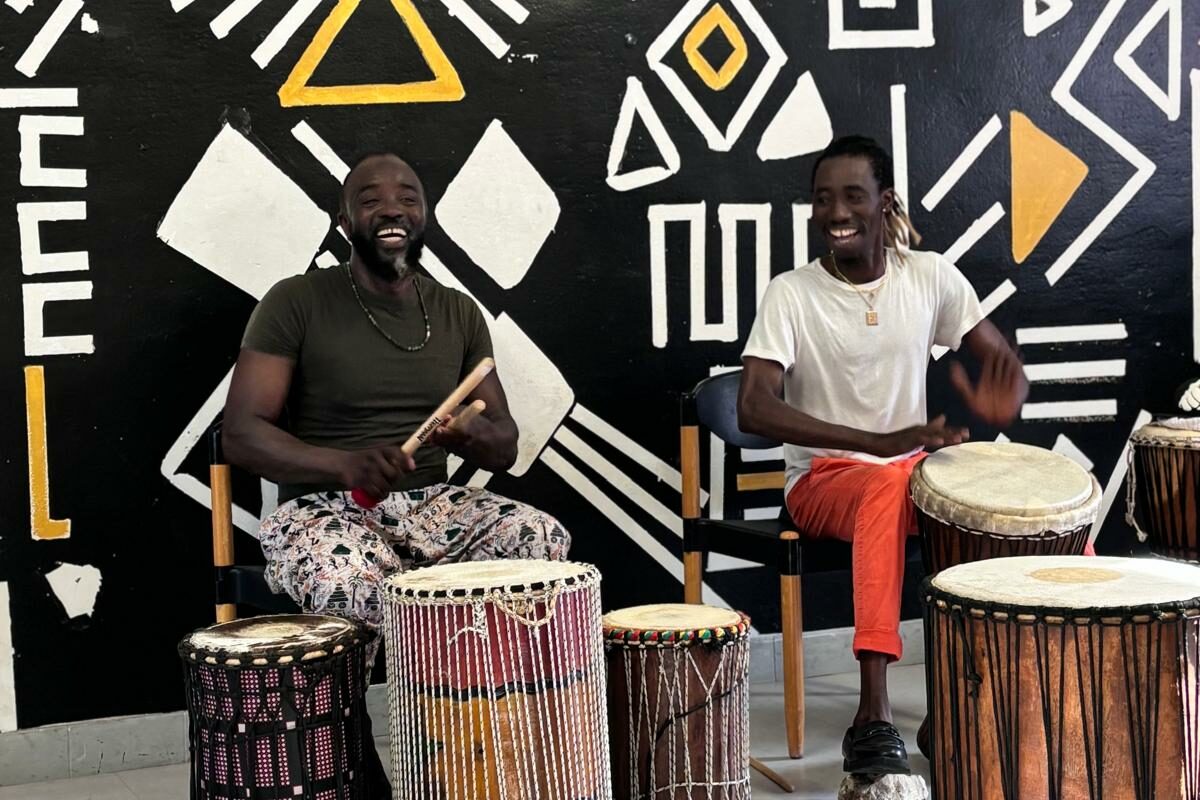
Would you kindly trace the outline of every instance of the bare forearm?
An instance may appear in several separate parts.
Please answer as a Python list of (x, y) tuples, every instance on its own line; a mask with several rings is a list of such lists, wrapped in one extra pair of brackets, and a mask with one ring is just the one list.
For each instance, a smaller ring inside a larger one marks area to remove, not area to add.
[(227, 421), (223, 429), (222, 443), (226, 456), (230, 462), (274, 482), (291, 483), (335, 484), (342, 482), (341, 451), (309, 445), (264, 419), (252, 417), (244, 420)]
[(738, 414), (739, 427), (744, 431), (785, 443), (801, 446), (874, 453), (879, 444), (880, 435), (844, 426), (825, 422), (795, 409), (779, 398), (768, 395), (739, 403)]

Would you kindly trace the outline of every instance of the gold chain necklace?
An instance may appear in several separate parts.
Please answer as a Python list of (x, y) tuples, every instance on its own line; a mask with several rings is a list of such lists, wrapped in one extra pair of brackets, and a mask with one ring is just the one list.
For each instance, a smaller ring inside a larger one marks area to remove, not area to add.
[(344, 264), (346, 274), (356, 300), (372, 326), (396, 348), (409, 352), (415, 352), (421, 350), (429, 341), (431, 337), (431, 324), (416, 275), (413, 276), (413, 284), (424, 320), (425, 326), (424, 338), (419, 344), (411, 346), (398, 343), (380, 326), (362, 300), (352, 274), (349, 263)]
[[(882, 287), (882, 280), (886, 280), (887, 275), (886, 266), (885, 266), (885, 272), (880, 284), (871, 292), (870, 297), (865, 293), (855, 284), (848, 279), (840, 270), (837, 264), (836, 257), (831, 250), (830, 254), (831, 262), (834, 270), (840, 279), (851, 286), (857, 294), (861, 297), (868, 308), (865, 317), (867, 326), (876, 326), (880, 323), (878, 313), (874, 307), (873, 302), (874, 297)], [(886, 253), (885, 255), (885, 265), (886, 265)]]

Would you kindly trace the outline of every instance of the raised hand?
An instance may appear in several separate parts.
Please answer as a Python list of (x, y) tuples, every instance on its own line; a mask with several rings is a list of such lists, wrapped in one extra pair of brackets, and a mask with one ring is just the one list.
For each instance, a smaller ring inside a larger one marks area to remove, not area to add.
[(1180, 410), (1187, 412), (1192, 412), (1200, 410), (1200, 380), (1197, 380), (1184, 388), (1178, 403)]
[(1023, 366), (1016, 354), (1007, 348), (990, 350), (984, 358), (978, 382), (972, 385), (964, 367), (958, 362), (951, 365), (949, 377), (952, 385), (958, 392), (973, 415), (982, 421), (994, 427), (1005, 427), (1011, 424), (1018, 414), (1028, 395), (1028, 385), (1024, 375)]

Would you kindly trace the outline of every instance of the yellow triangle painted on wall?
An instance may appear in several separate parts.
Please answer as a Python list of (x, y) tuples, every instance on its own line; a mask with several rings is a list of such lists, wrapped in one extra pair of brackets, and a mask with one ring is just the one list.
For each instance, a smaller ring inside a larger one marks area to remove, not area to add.
[(311, 86), (307, 83), (350, 17), (359, 6), (360, 0), (340, 0), (324, 22), (277, 93), (282, 106), (345, 105), (460, 101), (465, 95), (465, 90), (458, 74), (411, 0), (391, 0), (392, 5), (407, 27), (434, 76), (432, 80), (395, 84), (373, 84), (330, 86)]
[(1038, 128), (1022, 113), (1014, 111), (1010, 114), (1012, 254), (1016, 263), (1022, 263), (1033, 251), (1065, 207), (1088, 174), (1088, 166), (1072, 152)]

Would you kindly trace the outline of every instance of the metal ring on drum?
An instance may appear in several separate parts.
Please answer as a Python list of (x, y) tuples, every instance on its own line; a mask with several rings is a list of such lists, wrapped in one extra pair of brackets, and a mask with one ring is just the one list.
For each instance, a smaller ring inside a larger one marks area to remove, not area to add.
[(926, 680), (930, 709), (931, 780), (934, 800), (1200, 800), (1200, 566), (1152, 559), (1065, 556), (997, 558), (954, 566), (925, 581)]
[[(1152, 424), (1141, 428), (1131, 437), (1129, 478), (1127, 482), (1127, 520), (1136, 530), (1140, 539), (1147, 542), (1152, 553), (1167, 558), (1195, 562), (1200, 561), (1200, 451), (1200, 432)], [(1144, 518), (1146, 530), (1141, 527), (1138, 510)]]
[(612, 611), (602, 619), (608, 664), (609, 729), (612, 737), (613, 796), (619, 800), (741, 800), (750, 796), (749, 708), (748, 704), (749, 618), (738, 612), (699, 604), (659, 604)]
[(384, 586), (384, 611), (393, 776), (396, 797), (447, 800), (516, 800), (521, 797), (548, 800), (604, 800), (611, 797), (604, 698), (604, 670), (598, 570), (586, 564), (524, 560), (497, 560), (440, 565), (393, 576)]
[(367, 800), (364, 748), (374, 746), (364, 738), (367, 646), (376, 635), (357, 623), (329, 616), (299, 614), (256, 617), (224, 623), (194, 632), (183, 639), (178, 648), (184, 667), (189, 723), (191, 797), (195, 800), (223, 800), (250, 797), (301, 797), (334, 800)]
[(1015, 443), (972, 442), (944, 448), (923, 460), (913, 472), (910, 487), (920, 533), (925, 572), (929, 576), (956, 564), (1003, 556), (1083, 554), (1102, 501), (1102, 491), (1096, 479), (1071, 459), (1043, 448)]

